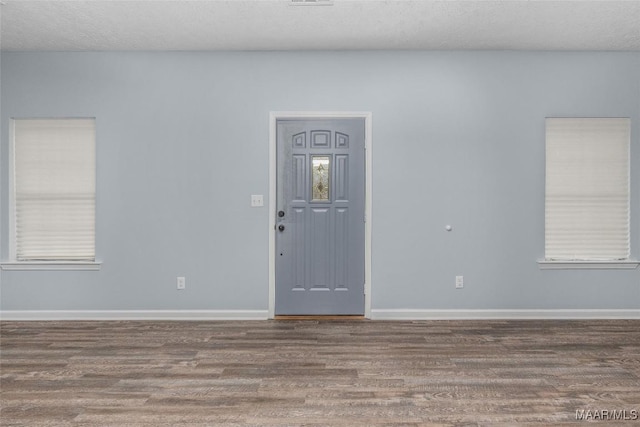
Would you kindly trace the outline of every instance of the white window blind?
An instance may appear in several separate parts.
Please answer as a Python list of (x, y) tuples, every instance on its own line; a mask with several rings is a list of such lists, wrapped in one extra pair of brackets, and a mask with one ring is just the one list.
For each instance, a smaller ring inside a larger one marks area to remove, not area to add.
[(546, 179), (545, 202), (545, 258), (549, 260), (590, 260), (595, 261), (628, 259), (630, 254), (630, 239), (629, 164), (630, 120), (626, 118), (547, 118), (546, 123)]
[(14, 195), (15, 258), (19, 261), (41, 260), (46, 261), (66, 260), (95, 261), (95, 119), (17, 119), (12, 122), (14, 126), (14, 183), (13, 187)]

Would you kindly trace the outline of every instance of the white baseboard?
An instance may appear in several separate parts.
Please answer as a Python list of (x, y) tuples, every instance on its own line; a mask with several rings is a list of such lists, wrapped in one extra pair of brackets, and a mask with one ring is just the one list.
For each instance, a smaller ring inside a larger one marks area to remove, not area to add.
[(0, 314), (0, 320), (9, 321), (37, 321), (60, 320), (266, 320), (268, 316), (268, 310), (2, 310)]
[[(640, 309), (588, 309), (584, 310), (574, 309), (557, 310), (541, 309), (532, 309), (516, 310), (508, 309), (486, 310), (444, 310), (412, 309), (371, 309), (371, 320), (515, 320), (568, 319), (640, 319)], [(0, 312), (0, 320), (7, 321), (38, 321), (61, 320), (268, 320), (268, 310), (5, 310)]]
[(512, 320), (529, 319), (533, 320), (539, 319), (640, 319), (640, 309), (557, 309), (525, 309), (465, 310), (442, 310), (386, 309), (372, 309), (371, 314), (372, 320), (488, 320), (497, 319)]

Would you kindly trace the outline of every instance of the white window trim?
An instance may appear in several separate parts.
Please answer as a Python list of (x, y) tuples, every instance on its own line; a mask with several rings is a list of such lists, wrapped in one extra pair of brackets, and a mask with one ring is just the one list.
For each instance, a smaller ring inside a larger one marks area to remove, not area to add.
[[(15, 145), (15, 120), (12, 119), (9, 126), (10, 136), (8, 163), (9, 178), (8, 176), (9, 191), (8, 203), (9, 210), (8, 218), (9, 222), (9, 261), (0, 261), (0, 270), (9, 271), (99, 271), (103, 261), (16, 261), (16, 236), (15, 199), (15, 181), (14, 177), (15, 167), (15, 157), (14, 153)], [(95, 119), (95, 117), (86, 117), (91, 118)]]
[(90, 261), (80, 262), (57, 262), (53, 261), (47, 262), (17, 261), (0, 262), (0, 269), (8, 271), (90, 271), (97, 271), (101, 269), (102, 262), (98, 261), (88, 262)]
[(15, 179), (14, 175), (15, 171), (15, 122), (12, 118), (10, 121), (10, 137), (9, 144), (8, 169), (9, 175), (8, 179), (9, 189), (8, 206), (9, 228), (8, 232), (9, 236), (9, 259), (14, 260), (16, 259), (16, 219), (15, 214), (16, 212)]
[(540, 270), (546, 270), (573, 269), (635, 269), (640, 265), (640, 261), (628, 259), (630, 260), (608, 261), (563, 261), (541, 260), (537, 260)]

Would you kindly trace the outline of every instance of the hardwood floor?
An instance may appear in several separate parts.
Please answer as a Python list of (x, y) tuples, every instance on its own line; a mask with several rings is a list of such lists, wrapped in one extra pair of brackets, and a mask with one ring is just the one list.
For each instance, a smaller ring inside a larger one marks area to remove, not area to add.
[(575, 418), (577, 413), (590, 422), (625, 417), (624, 425), (640, 425), (640, 393), (640, 321), (426, 321), (408, 322), (291, 320), (283, 321), (173, 322), (140, 321), (96, 322), (1, 322), (1, 426), (384, 426), (409, 426), (556, 425), (586, 423)]

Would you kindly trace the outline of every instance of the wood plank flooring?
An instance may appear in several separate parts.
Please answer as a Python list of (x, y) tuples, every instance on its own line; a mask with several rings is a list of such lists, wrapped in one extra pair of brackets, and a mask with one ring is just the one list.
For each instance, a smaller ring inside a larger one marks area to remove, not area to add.
[(601, 419), (603, 410), (627, 418), (623, 425), (640, 425), (632, 416), (640, 413), (640, 321), (425, 321), (407, 322), (292, 320), (284, 321), (172, 322), (143, 321), (1, 322), (0, 426), (455, 426), (573, 425), (587, 422), (575, 419), (578, 410), (594, 425), (613, 425)]

